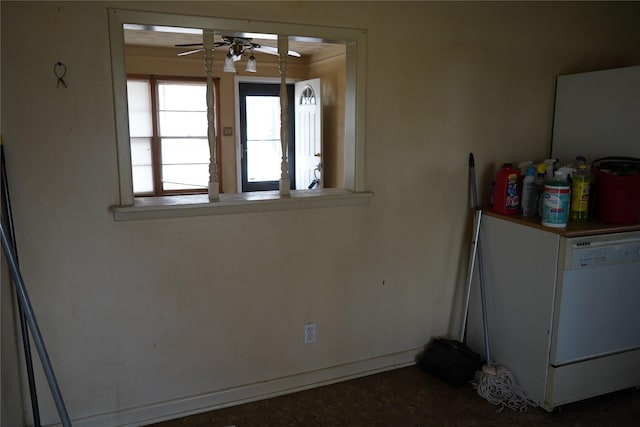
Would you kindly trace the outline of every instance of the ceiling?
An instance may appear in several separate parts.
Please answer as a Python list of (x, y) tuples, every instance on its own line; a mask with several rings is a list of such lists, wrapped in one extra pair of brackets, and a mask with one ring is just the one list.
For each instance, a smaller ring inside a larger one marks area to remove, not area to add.
[[(124, 32), (125, 45), (131, 45), (161, 47), (175, 48), (178, 53), (196, 48), (176, 48), (176, 44), (202, 43), (202, 30), (185, 28), (132, 25), (126, 25)], [(312, 57), (320, 54), (329, 56), (333, 54), (344, 53), (345, 45), (318, 40), (312, 40), (290, 37), (289, 49), (299, 52), (304, 57)], [(251, 38), (254, 43), (266, 46), (277, 46), (277, 36), (272, 34), (257, 34), (233, 32), (215, 33), (214, 42), (222, 41), (222, 35)], [(223, 46), (215, 50), (225, 51), (229, 48)]]

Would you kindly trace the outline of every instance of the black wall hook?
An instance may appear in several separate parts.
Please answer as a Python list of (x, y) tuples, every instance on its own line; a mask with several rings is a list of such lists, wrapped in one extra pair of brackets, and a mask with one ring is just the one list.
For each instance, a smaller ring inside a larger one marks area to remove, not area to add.
[(57, 62), (53, 68), (55, 76), (56, 74), (57, 80), (57, 87), (59, 88), (61, 84), (66, 89), (68, 86), (64, 79), (65, 75), (66, 75), (67, 69), (64, 63), (60, 62)]

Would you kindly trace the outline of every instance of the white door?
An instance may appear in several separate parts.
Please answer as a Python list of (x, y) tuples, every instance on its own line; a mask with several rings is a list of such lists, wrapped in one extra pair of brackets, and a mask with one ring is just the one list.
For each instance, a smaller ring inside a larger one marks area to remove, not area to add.
[(318, 78), (295, 83), (294, 101), (295, 105), (295, 161), (296, 189), (323, 188), (322, 171), (322, 114), (321, 91), (321, 82)]

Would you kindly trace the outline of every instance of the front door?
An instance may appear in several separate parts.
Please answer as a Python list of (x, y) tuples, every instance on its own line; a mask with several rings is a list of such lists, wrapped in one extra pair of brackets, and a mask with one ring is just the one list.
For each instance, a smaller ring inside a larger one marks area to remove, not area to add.
[[(242, 192), (270, 190), (279, 190), (281, 159), (282, 153), (280, 134), (280, 84), (258, 83), (239, 83), (239, 92), (240, 122), (242, 154), (241, 168), (242, 176)], [(292, 188), (295, 188), (295, 177), (293, 172), (295, 168), (294, 139), (294, 120), (289, 120), (289, 136), (288, 147), (289, 177)], [(288, 103), (288, 117), (293, 117), (293, 85), (287, 85)]]
[(323, 188), (322, 169), (322, 118), (321, 85), (320, 78), (295, 83), (295, 94), (294, 98), (296, 123), (295, 146), (295, 163), (296, 189), (302, 189)]

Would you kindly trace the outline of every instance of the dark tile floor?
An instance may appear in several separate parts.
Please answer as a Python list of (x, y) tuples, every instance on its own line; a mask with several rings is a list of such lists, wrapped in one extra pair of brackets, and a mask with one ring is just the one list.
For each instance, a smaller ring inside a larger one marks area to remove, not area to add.
[(511, 426), (569, 426), (573, 427), (592, 426), (605, 427), (640, 426), (640, 390), (626, 390), (566, 405), (551, 413), (539, 408), (530, 408), (525, 412), (516, 412), (506, 408), (500, 412), (492, 405), (478, 395), (471, 385), (455, 388), (445, 384), (412, 366), (296, 393), (155, 424), (154, 427), (222, 427), (323, 426), (357, 427), (364, 426), (484, 426), (488, 427)]

